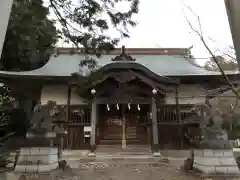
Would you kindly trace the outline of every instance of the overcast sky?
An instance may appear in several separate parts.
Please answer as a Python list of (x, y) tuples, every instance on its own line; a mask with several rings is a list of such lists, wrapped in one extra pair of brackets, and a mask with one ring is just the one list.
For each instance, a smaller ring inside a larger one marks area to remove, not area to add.
[[(195, 57), (200, 58), (208, 57), (209, 56), (199, 39), (194, 33), (190, 33), (191, 31), (187, 22), (184, 16), (183, 10), (195, 28), (198, 28), (197, 18), (194, 16), (182, 2), (186, 4), (200, 17), (201, 21), (203, 34), (212, 50), (220, 49), (220, 50), (225, 52), (228, 45), (232, 45), (232, 40), (224, 3), (224, 0), (140, 0), (139, 14), (135, 17), (138, 22), (138, 26), (130, 30), (130, 34), (131, 38), (122, 40), (119, 46), (124, 45), (127, 47), (144, 47), (148, 48), (153, 47), (189, 47), (193, 45), (192, 53)], [(202, 64), (203, 60), (197, 62)]]

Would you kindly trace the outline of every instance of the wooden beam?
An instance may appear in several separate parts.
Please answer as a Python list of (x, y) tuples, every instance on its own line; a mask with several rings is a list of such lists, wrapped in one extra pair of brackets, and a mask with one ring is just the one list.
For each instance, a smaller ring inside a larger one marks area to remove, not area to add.
[(151, 104), (151, 98), (143, 98), (127, 99), (119, 99), (112, 97), (110, 98), (97, 98), (96, 101), (97, 104), (113, 104), (117, 103), (124, 104), (130, 103), (135, 104)]
[[(145, 76), (141, 75), (141, 74), (134, 71), (132, 71), (130, 72), (139, 78), (140, 79), (144, 81), (142, 82), (144, 82), (150, 86), (154, 89), (155, 88), (157, 88), (158, 91), (162, 93), (165, 93), (166, 90), (168, 90), (168, 88), (162, 84), (157, 83), (153, 81), (149, 78), (148, 78)], [(158, 89), (159, 88), (161, 89)]]

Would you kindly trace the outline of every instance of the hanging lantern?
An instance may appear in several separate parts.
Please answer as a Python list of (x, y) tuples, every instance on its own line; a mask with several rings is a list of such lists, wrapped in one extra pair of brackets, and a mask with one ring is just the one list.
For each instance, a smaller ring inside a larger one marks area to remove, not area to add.
[(117, 110), (119, 110), (119, 107), (118, 102), (116, 106)]
[(137, 107), (138, 111), (140, 111), (140, 107), (139, 103)]
[(110, 111), (110, 108), (108, 103), (107, 106), (107, 111)]
[(128, 108), (130, 111), (131, 108), (130, 103), (128, 103)]

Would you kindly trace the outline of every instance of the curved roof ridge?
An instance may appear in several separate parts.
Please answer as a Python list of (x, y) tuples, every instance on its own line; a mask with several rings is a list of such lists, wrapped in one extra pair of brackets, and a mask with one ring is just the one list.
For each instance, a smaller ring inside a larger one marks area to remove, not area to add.
[[(147, 68), (151, 71), (158, 75), (163, 76), (181, 76), (202, 75), (221, 75), (220, 72), (211, 71), (207, 70), (200, 66), (194, 63), (182, 56), (176, 55), (134, 55), (135, 61), (131, 63), (137, 63)], [(52, 55), (47, 63), (38, 69), (27, 71), (16, 72), (12, 71), (13, 72), (7, 71), (0, 71), (0, 76), (8, 75), (15, 76), (13, 75), (20, 76), (35, 76), (40, 78), (41, 76), (58, 77), (70, 77), (73, 73), (82, 71), (86, 71), (80, 66), (79, 66), (81, 59), (84, 55), (76, 54), (69, 55), (65, 54), (62, 54), (57, 56)], [(95, 58), (98, 62), (98, 64), (102, 67), (106, 65), (117, 63), (111, 61), (111, 58), (116, 56), (110, 55), (104, 55), (100, 58)], [(227, 75), (236, 74), (240, 73), (235, 71), (233, 72), (226, 72)], [(127, 64), (130, 61), (116, 61), (119, 63)]]

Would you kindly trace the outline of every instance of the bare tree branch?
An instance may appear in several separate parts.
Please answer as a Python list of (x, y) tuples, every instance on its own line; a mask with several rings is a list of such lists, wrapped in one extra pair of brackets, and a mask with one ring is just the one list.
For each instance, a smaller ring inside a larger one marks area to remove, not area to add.
[(213, 60), (216, 64), (219, 69), (219, 70), (227, 83), (231, 88), (232, 92), (236, 95), (237, 99), (240, 99), (240, 96), (234, 85), (231, 82), (218, 62), (218, 61), (216, 57), (212, 51), (207, 44), (205, 40), (202, 32), (202, 28), (200, 18), (199, 16), (195, 14), (193, 10), (187, 5), (183, 2), (184, 6), (186, 6), (193, 14), (197, 19), (199, 26), (200, 31), (193, 27), (193, 26), (187, 16), (184, 10), (185, 9), (182, 9), (186, 20), (188, 24), (191, 29), (200, 39), (204, 46), (207, 50), (208, 52), (211, 56)]

